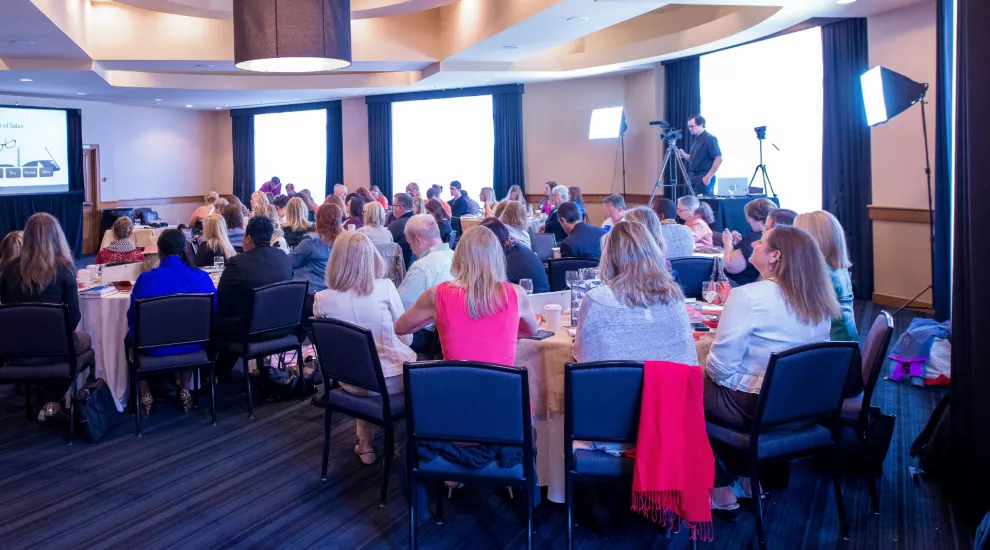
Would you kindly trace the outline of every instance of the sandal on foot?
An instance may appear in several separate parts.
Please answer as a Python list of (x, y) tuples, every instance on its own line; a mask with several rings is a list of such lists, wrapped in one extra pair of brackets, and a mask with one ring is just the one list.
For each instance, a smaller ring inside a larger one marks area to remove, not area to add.
[(360, 450), (360, 446), (355, 444), (354, 451), (358, 456), (362, 463), (366, 465), (373, 465), (376, 461), (376, 456), (374, 451), (362, 452)]
[(192, 408), (194, 404), (190, 391), (186, 389), (180, 389), (179, 393), (179, 397), (182, 407), (184, 413), (189, 413)]
[(150, 417), (150, 410), (154, 400), (150, 393), (140, 396), (140, 414), (146, 418)]

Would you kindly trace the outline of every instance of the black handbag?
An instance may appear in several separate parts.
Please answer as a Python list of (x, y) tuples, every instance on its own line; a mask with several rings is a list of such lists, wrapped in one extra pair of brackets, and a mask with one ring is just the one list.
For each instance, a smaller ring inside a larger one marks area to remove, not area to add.
[(871, 406), (868, 411), (867, 426), (869, 445), (869, 458), (872, 462), (874, 471), (877, 476), (882, 476), (884, 461), (888, 452), (892, 438), (896, 417), (883, 413), (879, 407)]
[(77, 422), (88, 440), (92, 442), (100, 442), (109, 434), (119, 421), (122, 414), (117, 410), (116, 401), (111, 391), (103, 379), (99, 378), (85, 384), (76, 391), (73, 405), (76, 409)]

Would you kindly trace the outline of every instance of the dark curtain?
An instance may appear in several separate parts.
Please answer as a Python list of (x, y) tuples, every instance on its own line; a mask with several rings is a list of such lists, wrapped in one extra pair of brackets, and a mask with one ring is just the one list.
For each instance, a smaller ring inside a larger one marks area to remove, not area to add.
[(372, 185), (377, 185), (381, 193), (391, 205), (393, 196), (392, 185), (392, 120), (391, 103), (368, 103), (369, 162), (370, 166), (370, 180)]
[[(675, 129), (683, 129), (683, 138), (678, 146), (687, 151), (690, 147), (690, 136), (686, 128), (688, 118), (701, 112), (700, 57), (692, 57), (664, 63), (666, 96), (665, 103), (665, 118)], [(673, 170), (669, 168), (666, 173), (666, 183), (670, 184)], [(683, 174), (678, 174), (679, 179), (683, 179)]]
[(325, 196), (332, 194), (334, 184), (344, 183), (343, 166), (343, 155), (342, 118), (341, 103), (338, 101), (327, 107), (327, 156)]
[(937, 320), (942, 321), (949, 319), (951, 306), (951, 272), (949, 259), (951, 255), (951, 197), (952, 193), (950, 177), (951, 156), (950, 139), (952, 127), (952, 103), (951, 93), (954, 73), (953, 58), (954, 17), (953, 0), (938, 0), (937, 13), (936, 128), (935, 155), (935, 184), (934, 193), (935, 227), (933, 289), (935, 316)]
[(68, 138), (67, 143), (69, 184), (69, 191), (64, 193), (0, 196), (0, 239), (10, 231), (22, 230), (28, 218), (36, 212), (46, 212), (56, 217), (60, 222), (68, 244), (76, 258), (81, 254), (82, 234), (82, 207), (84, 195), (82, 152), (82, 128), (81, 111), (77, 109), (66, 109)]
[(822, 176), (822, 201), (824, 209), (833, 214), (843, 226), (847, 237), (852, 265), (851, 275), (855, 295), (862, 299), (872, 299), (874, 280), (872, 224), (867, 207), (871, 200), (871, 153), (870, 130), (867, 126), (859, 76), (869, 68), (866, 18), (841, 20), (822, 27), (823, 63), (824, 82)]
[[(954, 197), (954, 222), (951, 357), (952, 361), (950, 425), (952, 457), (950, 477), (959, 508), (969, 520), (978, 521), (990, 506), (990, 467), (990, 367), (983, 339), (990, 333), (990, 319), (985, 305), (990, 302), (990, 287), (987, 283), (990, 261), (987, 255), (986, 238), (990, 233), (990, 139), (987, 132), (990, 122), (990, 72), (986, 68), (987, 54), (990, 50), (990, 34), (986, 30), (986, 22), (990, 20), (990, 3), (985, 0), (956, 0), (957, 56)], [(950, 32), (951, 18), (939, 17), (943, 27), (938, 32)]]
[(494, 149), (494, 176), (493, 187), (498, 200), (507, 197), (510, 186), (517, 185), (525, 191), (525, 175), (524, 164), (522, 86), (518, 86), (518, 91), (492, 94), (495, 142)]
[(233, 193), (246, 205), (250, 204), (250, 195), (253, 191), (255, 179), (254, 168), (254, 115), (237, 116), (231, 111), (232, 121), (233, 175)]

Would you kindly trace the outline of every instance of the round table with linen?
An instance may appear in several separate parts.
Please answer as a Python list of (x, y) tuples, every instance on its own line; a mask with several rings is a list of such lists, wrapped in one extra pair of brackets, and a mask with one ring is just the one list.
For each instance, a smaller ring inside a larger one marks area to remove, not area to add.
[[(129, 239), (135, 244), (135, 246), (142, 249), (157, 244), (158, 236), (169, 227), (136, 227), (133, 231)], [(100, 247), (100, 250), (107, 248), (114, 239), (112, 228), (105, 231)]]

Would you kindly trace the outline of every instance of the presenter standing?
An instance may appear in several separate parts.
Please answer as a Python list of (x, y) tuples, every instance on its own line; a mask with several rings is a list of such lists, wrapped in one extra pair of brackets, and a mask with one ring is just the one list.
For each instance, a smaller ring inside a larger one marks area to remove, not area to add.
[(713, 195), (716, 181), (716, 173), (722, 162), (722, 157), (717, 138), (705, 130), (705, 118), (698, 113), (689, 118), (687, 125), (688, 132), (693, 136), (689, 154), (678, 148), (678, 156), (688, 161), (688, 172), (692, 187), (697, 195)]

